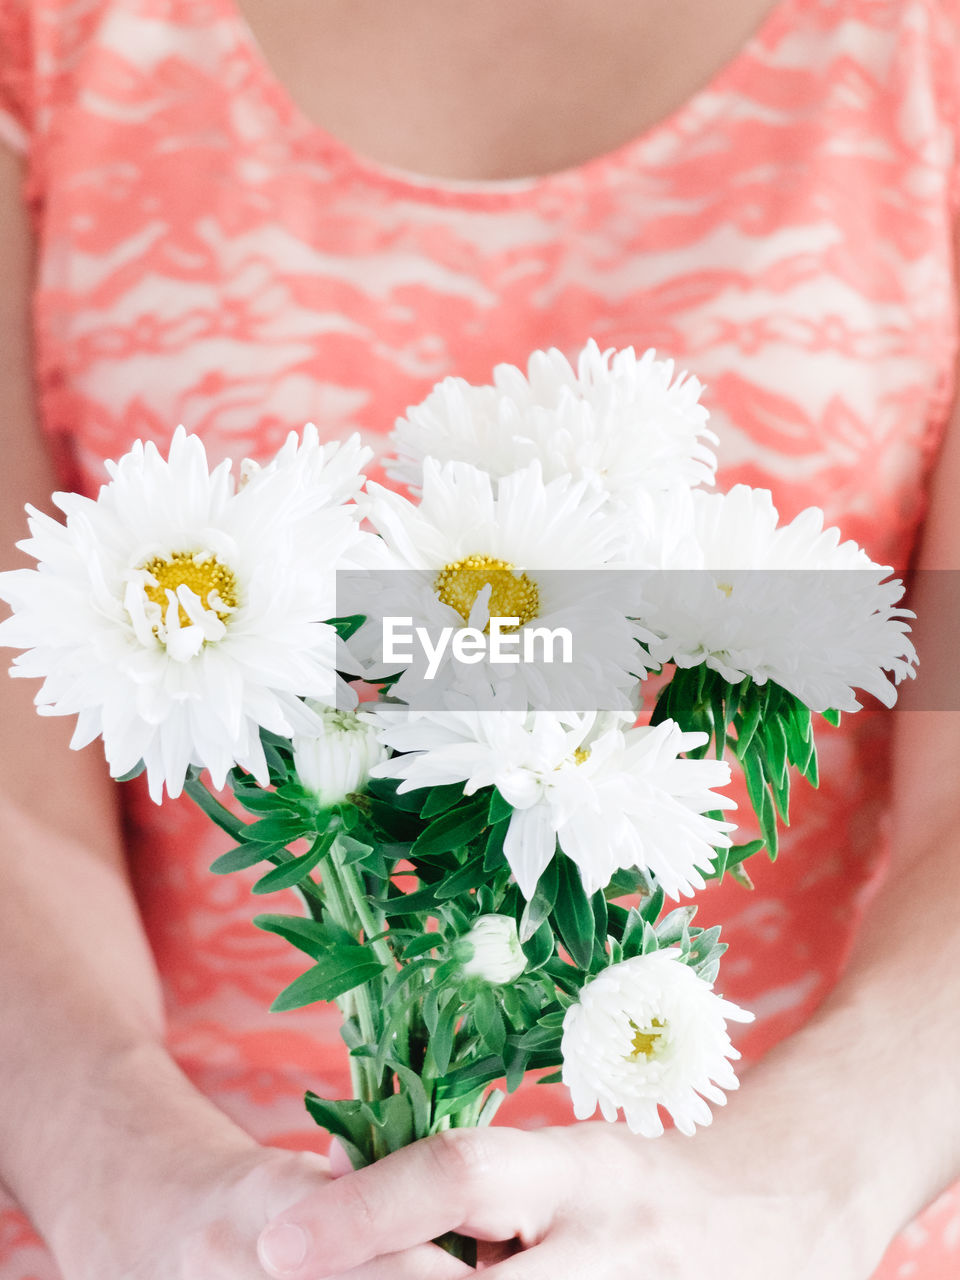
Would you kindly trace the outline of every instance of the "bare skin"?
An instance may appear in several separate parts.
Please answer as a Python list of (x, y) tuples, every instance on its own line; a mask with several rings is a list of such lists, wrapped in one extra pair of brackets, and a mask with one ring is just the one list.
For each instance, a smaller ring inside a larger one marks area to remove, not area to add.
[[(0, 820), (6, 839), (0, 862), (0, 1026), (24, 1029), (0, 1040), (0, 1172), (49, 1240), (66, 1280), (257, 1280), (264, 1275), (254, 1252), (260, 1227), (298, 1201), (303, 1207), (283, 1217), (308, 1227), (318, 1268), (295, 1275), (349, 1274), (353, 1280), (451, 1280), (465, 1270), (426, 1242), (447, 1224), (471, 1227), (493, 1238), (545, 1244), (501, 1263), (506, 1277), (694, 1277), (719, 1258), (737, 1280), (774, 1273), (786, 1280), (864, 1280), (893, 1231), (960, 1170), (960, 1109), (952, 1066), (960, 1056), (958, 939), (943, 929), (935, 964), (923, 942), (925, 920), (960, 915), (960, 851), (954, 831), (960, 775), (940, 765), (960, 748), (960, 716), (903, 716), (897, 787), (897, 858), (914, 869), (905, 919), (903, 894), (884, 894), (872, 909), (851, 974), (814, 1023), (755, 1075), (712, 1131), (687, 1147), (669, 1140), (655, 1149), (599, 1125), (498, 1138), (523, 1194), (504, 1195), (503, 1179), (455, 1144), (422, 1144), (369, 1175), (330, 1182), (325, 1161), (262, 1149), (191, 1087), (164, 1051), (159, 987), (128, 883), (111, 785), (96, 752), (69, 753), (67, 726), (35, 716), (26, 683), (0, 681)], [(563, 169), (616, 147), (667, 115), (726, 63), (765, 16), (771, 0), (730, 0), (715, 23), (715, 0), (608, 0), (599, 7), (566, 0), (455, 5), (448, 0), (341, 0), (241, 0), (242, 9), (275, 72), (310, 118), (370, 160), (426, 174), (477, 181)], [(0, 435), (5, 483), (0, 499), (0, 556), (11, 566), (25, 562), (8, 548), (23, 534), (22, 504), (43, 501), (53, 485), (35, 421), (28, 340), (31, 255), (16, 160), (0, 150)], [(925, 553), (929, 564), (960, 565), (960, 539), (951, 496), (960, 490), (960, 413), (937, 476)], [(722, 1168), (725, 1211), (702, 1224), (702, 1257), (690, 1244), (688, 1205), (712, 1199)], [(930, 608), (925, 625), (928, 652), (949, 647)], [(900, 1029), (891, 1053), (890, 1016)]]
[(772, 9), (772, 0), (723, 0), (723, 22), (716, 21), (717, 0), (610, 0), (589, 6), (578, 0), (490, 0), (482, 4), (458, 4), (443, 0), (282, 0), (235, 0), (272, 70), (307, 117), (357, 153), (379, 163), (425, 175), (466, 180), (492, 180), (540, 174), (577, 165), (622, 145), (674, 111), (735, 55)]

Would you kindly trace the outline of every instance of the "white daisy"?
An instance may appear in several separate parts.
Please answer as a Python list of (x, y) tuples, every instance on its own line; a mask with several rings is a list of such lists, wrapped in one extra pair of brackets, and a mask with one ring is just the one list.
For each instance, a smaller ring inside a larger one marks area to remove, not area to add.
[(343, 802), (350, 794), (364, 789), (374, 767), (386, 758), (387, 750), (381, 743), (375, 728), (352, 711), (333, 708), (308, 700), (307, 704), (319, 717), (320, 725), (318, 733), (295, 735), (292, 741), (295, 770), (302, 785), (317, 796), (323, 808)]
[(651, 727), (630, 728), (631, 715), (451, 711), (408, 713), (399, 708), (381, 707), (362, 712), (381, 727), (382, 741), (401, 754), (374, 768), (374, 775), (401, 779), (401, 792), (463, 781), (466, 795), (492, 784), (513, 807), (503, 851), (525, 898), (530, 899), (558, 844), (578, 867), (588, 896), (607, 886), (618, 868), (637, 867), (653, 875), (672, 899), (704, 887), (703, 872), (712, 868), (715, 847), (729, 847), (732, 825), (706, 816), (710, 810), (736, 808), (735, 802), (713, 790), (730, 782), (730, 767), (722, 761), (684, 759), (679, 755), (703, 744), (704, 734), (682, 732), (673, 720)]
[[(439, 465), (429, 459), (425, 468), (423, 499), (419, 505), (372, 484), (366, 512), (383, 539), (383, 570), (358, 581), (355, 608), (371, 619), (354, 644), (358, 654), (364, 642), (381, 672), (399, 669), (385, 644), (384, 618), (405, 618), (424, 633), (407, 653), (394, 694), (412, 705), (437, 707), (451, 687), (471, 692), (477, 706), (490, 706), (494, 689), (511, 688), (514, 706), (606, 707), (627, 705), (646, 664), (637, 640), (649, 637), (629, 616), (638, 602), (626, 594), (622, 577), (610, 572), (628, 539), (628, 521), (603, 510), (603, 495), (594, 486), (563, 477), (545, 484), (538, 463), (499, 481), (466, 464)], [(490, 640), (492, 618), (516, 619), (501, 628), (515, 657), (503, 662), (488, 648), (469, 662), (460, 658), (454, 646), (443, 649), (433, 666), (429, 649), (470, 628)]]
[(54, 495), (67, 520), (64, 524), (30, 508), (31, 538), (19, 545), (38, 560), (38, 568), (0, 575), (0, 596), (12, 605), (13, 616), (0, 625), (0, 644), (26, 650), (15, 659), (12, 674), (45, 680), (35, 700), (42, 714), (79, 716), (72, 744), (77, 749), (101, 735), (112, 774), (122, 776), (144, 760), (153, 799), (179, 794), (190, 764), (208, 768), (218, 789), (235, 762), (268, 782), (260, 727), (285, 735), (316, 729), (317, 717), (299, 701), (303, 695), (332, 702), (336, 689), (337, 638), (324, 620), (335, 615), (335, 571), (370, 535), (360, 533), (356, 509), (339, 504), (361, 477), (347, 474), (370, 455), (348, 443), (346, 467), (337, 446), (319, 447), (315, 431), (287, 441), (277, 464), (249, 472), (238, 492), (227, 461), (210, 473), (201, 441), (179, 428), (165, 461), (152, 443), (137, 442), (119, 462), (106, 464), (110, 477), (95, 501), (73, 494)]
[(740, 1058), (727, 1035), (726, 1020), (750, 1022), (754, 1016), (714, 993), (711, 986), (679, 959), (679, 949), (673, 948), (635, 957), (607, 968), (581, 990), (579, 1001), (568, 1009), (563, 1023), (562, 1078), (570, 1091), (577, 1119), (590, 1119), (598, 1105), (606, 1121), (615, 1121), (621, 1109), (631, 1131), (653, 1138), (664, 1133), (658, 1107), (665, 1108), (682, 1134), (692, 1135), (697, 1125), (708, 1125), (713, 1117), (705, 1099), (722, 1106), (726, 1100), (722, 1090), (734, 1091), (739, 1083), (728, 1060)]
[(858, 709), (854, 687), (871, 693), (888, 706), (896, 701), (896, 690), (885, 673), (892, 673), (896, 682), (914, 674), (915, 650), (908, 637), (910, 612), (897, 607), (904, 589), (901, 581), (888, 578), (892, 569), (875, 564), (853, 541), (841, 542), (838, 528), (823, 528), (823, 511), (809, 508), (782, 527), (769, 492), (739, 485), (725, 495), (676, 491), (661, 502), (660, 520), (650, 519), (639, 533), (633, 552), (634, 563), (661, 570), (644, 576), (642, 621), (659, 637), (650, 647), (653, 660), (689, 667), (704, 663), (735, 684), (748, 676), (761, 685), (769, 679), (791, 692), (815, 711)]
[(638, 357), (632, 348), (602, 352), (592, 339), (580, 352), (575, 370), (559, 350), (537, 351), (530, 358), (526, 375), (518, 368), (503, 363), (494, 370), (494, 386), (472, 387), (462, 379), (447, 378), (418, 406), (410, 408), (391, 436), (398, 456), (388, 467), (388, 474), (417, 489), (425, 457), (468, 462), (499, 477), (539, 459), (547, 480), (563, 475), (597, 480), (614, 503), (630, 505), (638, 489), (659, 490), (712, 482), (717, 462), (711, 449), (717, 438), (706, 426), (707, 410), (698, 403), (703, 388), (696, 378), (676, 374), (673, 361), (657, 359), (653, 349)]
[[(355, 608), (367, 614), (369, 623), (353, 643), (358, 655), (365, 649), (380, 672), (403, 670), (393, 694), (412, 705), (437, 707), (449, 688), (468, 690), (478, 707), (491, 706), (493, 690), (510, 687), (515, 707), (606, 708), (628, 705), (647, 657), (637, 642), (650, 637), (628, 615), (637, 612), (622, 575), (611, 572), (629, 537), (627, 519), (603, 509), (603, 495), (595, 486), (563, 477), (545, 483), (538, 462), (499, 481), (465, 463), (438, 464), (429, 458), (425, 464), (423, 496), (419, 506), (378, 485), (369, 485), (366, 513), (383, 540), (383, 570), (357, 580)], [(459, 658), (453, 646), (444, 648), (433, 667), (428, 650), (469, 627), (480, 636), (480, 654), (469, 661)], [(391, 660), (387, 618), (407, 618), (409, 633), (420, 627), (429, 640), (411, 639), (404, 659)], [(492, 633), (490, 618), (515, 619), (502, 627), (513, 656), (501, 662), (487, 646)]]

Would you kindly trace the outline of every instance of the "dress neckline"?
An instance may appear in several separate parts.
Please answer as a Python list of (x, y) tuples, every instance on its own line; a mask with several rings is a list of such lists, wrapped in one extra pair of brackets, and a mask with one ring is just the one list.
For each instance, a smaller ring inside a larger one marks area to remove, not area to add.
[(726, 96), (741, 83), (757, 55), (776, 43), (793, 23), (801, 0), (776, 0), (738, 51), (676, 108), (622, 144), (578, 164), (528, 177), (497, 179), (454, 179), (421, 174), (374, 160), (358, 152), (309, 117), (274, 70), (236, 0), (212, 0), (243, 54), (260, 92), (290, 133), (290, 141), (307, 157), (324, 161), (367, 183), (426, 204), (482, 206), (522, 203), (529, 198), (538, 199), (552, 191), (616, 181), (618, 175), (636, 171), (650, 155), (698, 133), (704, 124), (722, 112)]

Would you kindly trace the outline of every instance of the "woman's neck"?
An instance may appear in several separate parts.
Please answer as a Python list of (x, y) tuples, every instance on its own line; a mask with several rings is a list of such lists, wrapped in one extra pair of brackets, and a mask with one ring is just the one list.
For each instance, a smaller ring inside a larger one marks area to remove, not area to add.
[(693, 0), (484, 0), (481, 5), (445, 0), (235, 0), (275, 76), (307, 117), (363, 157), (389, 166), (440, 178), (491, 180), (540, 174), (575, 166), (626, 143), (675, 111), (738, 53), (772, 8), (776, 0), (722, 0)]

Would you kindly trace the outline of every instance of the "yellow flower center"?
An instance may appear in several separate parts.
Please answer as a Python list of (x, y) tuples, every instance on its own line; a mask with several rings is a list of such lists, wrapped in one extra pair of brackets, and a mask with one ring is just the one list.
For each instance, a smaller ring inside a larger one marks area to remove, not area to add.
[[(540, 602), (537, 585), (524, 573), (517, 573), (514, 566), (503, 560), (483, 555), (472, 555), (447, 565), (438, 574), (434, 586), (439, 599), (457, 612), (465, 623), (469, 622), (470, 614), (477, 597), (483, 588), (489, 585), (491, 589), (488, 607), (489, 617), (518, 617), (520, 628), (538, 616)], [(483, 629), (489, 631), (489, 622)], [(505, 631), (517, 629), (509, 626)]]
[(589, 748), (580, 747), (575, 750), (573, 754), (574, 762), (578, 765), (582, 764), (589, 758), (590, 752)]
[[(204, 608), (214, 611), (223, 623), (238, 605), (237, 584), (234, 573), (210, 552), (173, 552), (169, 558), (156, 557), (142, 566), (143, 571), (154, 579), (154, 583), (148, 582), (144, 585), (144, 592), (151, 601), (159, 606), (165, 615), (168, 605), (167, 591), (176, 592), (181, 585), (187, 586), (201, 601)], [(190, 626), (190, 618), (181, 604), (179, 608), (180, 627)]]
[(654, 1018), (647, 1028), (639, 1028), (631, 1019), (630, 1024), (635, 1033), (632, 1042), (632, 1051), (627, 1057), (627, 1061), (636, 1061), (641, 1057), (648, 1060), (655, 1055), (660, 1046), (662, 1034), (667, 1024), (658, 1018)]

